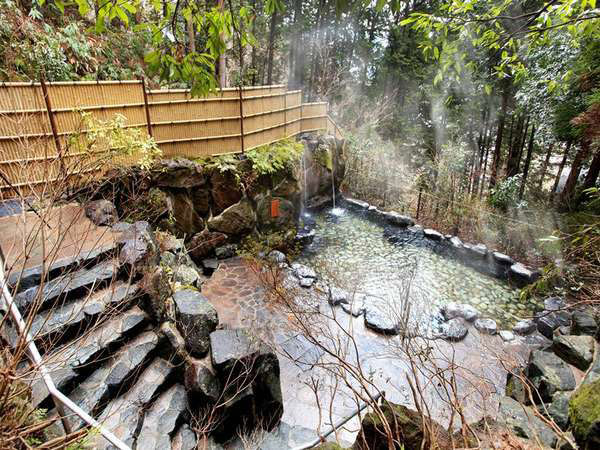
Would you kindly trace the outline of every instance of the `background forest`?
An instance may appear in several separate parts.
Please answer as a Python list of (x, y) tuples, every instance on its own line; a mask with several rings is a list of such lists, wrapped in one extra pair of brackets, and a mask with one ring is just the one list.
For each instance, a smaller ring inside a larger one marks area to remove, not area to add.
[(216, 2), (168, 1), (93, 2), (88, 0), (37, 2), (0, 0), (0, 80), (26, 80), (129, 79), (145, 76), (152, 86), (189, 87), (196, 96), (222, 86), (286, 84), (292, 89), (302, 89), (306, 101), (329, 101), (331, 114), (348, 138), (348, 172), (344, 190), (380, 206), (409, 212), (421, 223), (465, 238), (480, 241), (533, 264), (546, 266), (546, 275), (535, 289), (554, 288), (559, 273), (569, 281), (558, 286), (586, 300), (598, 295), (598, 177), (600, 169), (600, 13), (595, 0), (513, 1), (338, 1), (220, 0)]

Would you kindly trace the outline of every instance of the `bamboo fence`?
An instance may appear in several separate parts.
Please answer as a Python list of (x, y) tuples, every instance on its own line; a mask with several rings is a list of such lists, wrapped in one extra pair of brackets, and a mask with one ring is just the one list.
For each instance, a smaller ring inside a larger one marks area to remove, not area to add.
[(284, 85), (244, 87), (240, 95), (239, 88), (226, 88), (205, 98), (191, 98), (188, 89), (146, 90), (143, 80), (124, 81), (29, 83), (17, 82), (0, 84), (0, 197), (6, 198), (17, 195), (11, 187), (28, 188), (60, 179), (63, 167), (80, 157), (81, 153), (73, 152), (68, 145), (70, 137), (82, 131), (82, 113), (87, 112), (102, 120), (109, 120), (119, 113), (126, 118), (126, 126), (143, 130), (152, 136), (166, 158), (175, 157), (199, 158), (205, 156), (241, 152), (307, 131), (327, 130), (341, 139), (341, 132), (327, 114), (327, 102), (302, 103), (302, 91), (287, 91)]

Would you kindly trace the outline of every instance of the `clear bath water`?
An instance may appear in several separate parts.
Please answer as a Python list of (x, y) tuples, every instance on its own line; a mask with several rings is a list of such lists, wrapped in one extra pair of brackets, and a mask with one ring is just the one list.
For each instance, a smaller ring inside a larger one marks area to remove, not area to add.
[(522, 318), (531, 317), (539, 306), (533, 301), (522, 302), (519, 298), (519, 292), (504, 281), (483, 274), (449, 257), (438, 254), (430, 248), (431, 243), (419, 237), (410, 242), (398, 243), (390, 241), (384, 234), (384, 226), (349, 210), (337, 208), (314, 213), (311, 218), (315, 223), (316, 236), (312, 244), (305, 248), (300, 258), (300, 262), (310, 265), (328, 282), (353, 293), (365, 294), (382, 310), (402, 309), (409, 303), (411, 317), (421, 323), (429, 322), (438, 315), (440, 307), (449, 302), (466, 303), (478, 309), (482, 317), (489, 317), (496, 320), (500, 328), (507, 328)]

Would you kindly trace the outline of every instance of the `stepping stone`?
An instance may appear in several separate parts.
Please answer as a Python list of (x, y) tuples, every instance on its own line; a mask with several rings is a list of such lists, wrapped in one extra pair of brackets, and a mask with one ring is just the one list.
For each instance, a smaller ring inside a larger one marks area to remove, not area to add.
[(491, 335), (495, 335), (497, 332), (497, 323), (492, 319), (486, 318), (477, 319), (474, 323), (475, 328), (480, 332)]
[(299, 279), (306, 278), (317, 278), (316, 272), (311, 268), (305, 265), (299, 263), (295, 263), (291, 265), (292, 272), (295, 277)]
[(530, 334), (536, 330), (537, 326), (534, 320), (530, 319), (526, 319), (520, 321), (516, 323), (512, 330), (516, 334), (524, 336)]
[(116, 262), (111, 259), (103, 262), (91, 268), (84, 268), (73, 272), (69, 272), (45, 283), (43, 287), (35, 286), (17, 294), (14, 299), (17, 305), (22, 312), (28, 310), (35, 300), (40, 307), (59, 297), (64, 298), (69, 294), (81, 288), (87, 287), (91, 290), (94, 286), (111, 279), (116, 276), (117, 266)]
[(501, 265), (506, 266), (510, 266), (514, 264), (514, 260), (509, 256), (505, 254), (496, 251), (492, 253), (492, 256), (495, 262)]
[[(95, 357), (105, 349), (120, 340), (139, 326), (148, 320), (147, 314), (138, 307), (134, 307), (105, 322), (77, 341), (66, 345), (44, 358), (48, 371), (57, 387), (62, 389), (71, 381), (77, 377), (77, 369), (95, 363)], [(32, 404), (37, 407), (48, 395), (46, 387), (40, 376), (32, 382)]]
[[(175, 370), (173, 365), (161, 358), (156, 358), (141, 374), (132, 388), (121, 396), (111, 401), (99, 416), (98, 421), (128, 445), (132, 446), (134, 442), (139, 423), (144, 413), (145, 406)], [(101, 450), (115, 448), (99, 435), (94, 438), (94, 447)]]
[(509, 279), (517, 285), (517, 286), (522, 287), (528, 284), (532, 283), (539, 278), (539, 272), (531, 270), (520, 263), (516, 263), (509, 267)]
[(345, 198), (345, 201), (350, 204), (350, 205), (355, 206), (361, 209), (368, 209), (370, 205), (369, 204), (369, 203), (356, 199), (350, 198)]
[(464, 339), (468, 333), (468, 330), (464, 324), (462, 319), (458, 318), (454, 318), (446, 322), (440, 326), (440, 335), (442, 338), (452, 342), (456, 342), (460, 341)]
[(556, 335), (552, 345), (553, 352), (566, 362), (578, 368), (583, 371), (587, 370), (592, 362), (594, 351), (594, 338), (591, 336), (566, 336)]
[(144, 416), (144, 420), (136, 442), (136, 448), (145, 450), (160, 449), (169, 449), (171, 444), (170, 434), (174, 431), (179, 418), (186, 413), (188, 408), (187, 395), (184, 387), (180, 384), (176, 384), (158, 397)]
[(364, 298), (363, 296), (354, 296), (354, 298), (345, 303), (341, 303), (342, 310), (347, 313), (355, 317), (358, 317), (364, 314), (366, 309)]
[(498, 334), (500, 335), (501, 339), (505, 342), (510, 342), (514, 340), (515, 339), (515, 335), (510, 331), (506, 330), (501, 330)]
[(396, 335), (399, 331), (397, 322), (387, 314), (371, 307), (366, 310), (364, 316), (364, 322), (366, 327), (378, 333), (386, 335)]
[(450, 302), (442, 307), (441, 312), (445, 320), (453, 319), (459, 317), (464, 319), (470, 322), (478, 318), (479, 312), (473, 306), (466, 304), (459, 304), (455, 302)]
[[(158, 344), (159, 340), (155, 332), (150, 331), (140, 335), (132, 341), (128, 343), (103, 366), (96, 371), (69, 394), (69, 398), (90, 415), (101, 401), (109, 395), (110, 390), (118, 388), (128, 377), (136, 371)], [(70, 423), (73, 430), (80, 428), (86, 424), (76, 415), (70, 415), (67, 419)]]
[(424, 236), (429, 239), (436, 241), (440, 241), (443, 240), (443, 235), (439, 232), (433, 229), (428, 228), (423, 230)]

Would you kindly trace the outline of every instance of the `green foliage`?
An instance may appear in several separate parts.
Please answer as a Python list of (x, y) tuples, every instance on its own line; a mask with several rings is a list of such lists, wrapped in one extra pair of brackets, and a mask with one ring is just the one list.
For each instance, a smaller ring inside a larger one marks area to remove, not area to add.
[(260, 175), (270, 175), (283, 170), (291, 170), (299, 162), (303, 152), (303, 144), (291, 138), (279, 141), (275, 143), (266, 145), (247, 151), (245, 154), (252, 163), (252, 169)]
[(573, 432), (576, 437), (581, 440), (585, 439), (592, 430), (592, 428), (600, 419), (600, 379), (596, 381), (583, 385), (574, 393), (569, 402), (569, 417)]
[(127, 127), (124, 115), (116, 114), (112, 120), (101, 120), (87, 112), (82, 112), (82, 128), (80, 132), (69, 137), (69, 150), (95, 157), (100, 157), (101, 163), (119, 161), (119, 157), (137, 157), (137, 164), (144, 170), (148, 170), (162, 154), (152, 137), (148, 136), (145, 131), (138, 128)]
[(510, 208), (524, 206), (519, 201), (518, 195), (522, 179), (520, 174), (506, 179), (505, 179), (496, 184), (496, 185), (490, 192), (488, 200), (491, 206), (506, 212)]

